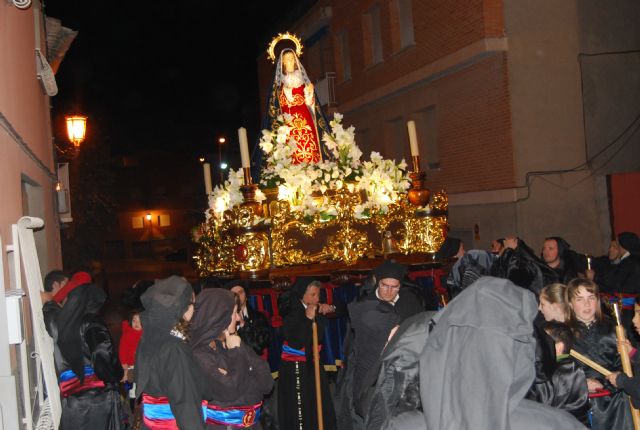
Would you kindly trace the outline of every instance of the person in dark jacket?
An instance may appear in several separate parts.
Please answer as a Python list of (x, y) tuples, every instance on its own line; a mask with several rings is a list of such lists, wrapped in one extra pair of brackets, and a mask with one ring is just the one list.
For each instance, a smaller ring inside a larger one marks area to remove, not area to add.
[(550, 379), (541, 383), (535, 383), (526, 398), (537, 401), (546, 405), (565, 410), (573, 415), (586, 426), (589, 426), (587, 414), (589, 409), (588, 392), (586, 378), (583, 370), (569, 355), (573, 342), (573, 335), (569, 326), (564, 323), (556, 321), (548, 321), (543, 324), (543, 330), (555, 341), (556, 366)]
[(259, 421), (263, 399), (273, 389), (273, 380), (268, 363), (260, 358), (249, 346), (242, 342), (237, 332), (237, 324), (240, 318), (236, 296), (229, 291), (217, 288), (203, 290), (197, 297), (195, 315), (192, 322), (190, 343), (195, 359), (203, 371), (206, 383), (205, 398), (208, 402), (206, 420), (209, 428), (218, 429), (226, 429), (230, 426), (257, 429), (262, 429)]
[[(640, 408), (640, 353), (636, 350), (632, 348), (630, 342), (625, 343), (626, 349), (631, 355), (633, 370), (633, 377), (630, 377), (621, 372), (614, 372), (607, 376), (607, 380), (615, 387), (621, 389), (630, 396), (633, 404), (636, 409)], [(640, 296), (636, 298), (636, 302), (634, 306), (634, 315), (632, 321), (632, 323), (637, 333), (640, 334)]]
[(173, 428), (201, 430), (205, 429), (203, 410), (204, 388), (203, 384), (204, 376), (193, 356), (192, 352), (187, 344), (188, 336), (185, 328), (193, 316), (194, 308), (194, 295), (190, 284), (182, 277), (173, 276), (155, 282), (140, 298), (145, 310), (140, 314), (144, 330), (136, 354), (136, 395), (142, 396), (143, 414), (143, 428), (151, 430)]
[(373, 279), (374, 290), (360, 301), (349, 305), (348, 310), (351, 330), (348, 334), (349, 350), (344, 352), (347, 358), (344, 368), (340, 372), (337, 389), (341, 398), (339, 419), (341, 427), (362, 428), (362, 420), (368, 408), (375, 385), (378, 372), (377, 364), (381, 353), (393, 332), (404, 320), (424, 310), (421, 300), (410, 288), (402, 286), (406, 273), (406, 267), (386, 259), (382, 264), (373, 270)]
[[(106, 299), (104, 291), (92, 283), (89, 274), (81, 272), (72, 277), (65, 287), (63, 308), (54, 310), (46, 320), (46, 327), (54, 342), (55, 363), (62, 400), (62, 414), (60, 424), (61, 430), (113, 430), (124, 429), (121, 411), (118, 384), (123, 375), (123, 370), (117, 356), (109, 331), (98, 315)], [(52, 300), (44, 307), (58, 307)]]
[[(279, 297), (279, 310), (283, 318), (283, 343), (278, 383), (278, 408), (279, 426), (281, 430), (313, 430), (318, 428), (318, 419), (316, 403), (316, 384), (314, 372), (314, 359), (312, 337), (312, 324), (315, 319), (317, 323), (318, 343), (321, 348), (323, 342), (326, 323), (324, 315), (335, 311), (334, 306), (320, 303), (320, 283), (309, 277), (297, 277), (290, 291)], [(335, 415), (327, 378), (323, 367), (320, 362), (320, 390), (322, 398), (322, 412), (324, 428), (329, 430), (336, 429)]]

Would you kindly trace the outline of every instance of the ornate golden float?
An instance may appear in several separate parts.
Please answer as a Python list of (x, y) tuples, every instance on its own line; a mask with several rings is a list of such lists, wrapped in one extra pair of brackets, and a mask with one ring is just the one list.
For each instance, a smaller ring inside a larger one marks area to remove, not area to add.
[[(346, 268), (360, 261), (390, 254), (435, 254), (446, 238), (448, 199), (444, 191), (431, 194), (424, 184), (426, 176), (420, 168), (420, 158), (417, 154), (417, 143), (412, 143), (413, 170), (409, 172), (406, 163), (383, 159), (378, 153), (372, 152), (369, 161), (360, 161), (362, 153), (356, 144), (353, 126), (346, 129), (341, 124), (342, 116), (336, 113), (328, 125), (306, 85), (304, 94), (313, 123), (310, 127), (298, 115), (280, 111), (278, 101), (269, 104), (271, 130), (263, 130), (260, 145), (264, 158), (260, 166), (260, 184), (253, 184), (247, 155), (243, 156), (243, 170), (230, 171), (229, 179), (209, 196), (210, 207), (207, 211), (207, 220), (200, 227), (196, 238), (197, 250), (194, 257), (199, 275), (267, 277), (270, 269), (341, 261)], [(274, 45), (282, 40), (293, 40), (297, 49), (286, 54), (291, 57), (301, 52), (301, 43), (294, 35), (286, 34), (275, 38), (268, 50), (271, 59), (275, 60)], [(301, 163), (296, 155), (301, 150), (306, 157), (312, 150), (319, 151), (315, 156), (321, 162)], [(285, 102), (285, 89), (276, 85), (274, 78), (273, 99)], [(311, 142), (307, 135), (303, 145), (300, 131), (316, 133)], [(289, 70), (297, 70), (303, 67), (290, 61)], [(276, 74), (286, 69), (279, 60)], [(241, 154), (248, 154), (241, 137)]]

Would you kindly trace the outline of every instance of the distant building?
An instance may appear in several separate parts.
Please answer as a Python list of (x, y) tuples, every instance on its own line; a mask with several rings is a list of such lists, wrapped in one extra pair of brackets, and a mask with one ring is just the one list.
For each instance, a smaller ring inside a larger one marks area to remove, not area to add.
[(116, 222), (105, 241), (103, 261), (107, 272), (121, 271), (152, 275), (192, 272), (193, 243), (191, 239), (192, 229), (204, 220), (204, 209), (207, 203), (205, 193), (202, 165), (196, 157), (158, 150), (141, 150), (119, 158), (114, 189), (118, 190)]
[[(467, 248), (487, 248), (493, 238), (515, 233), (536, 248), (547, 235), (564, 235), (577, 251), (603, 253), (612, 230), (633, 229), (640, 233), (640, 221), (622, 226), (611, 221), (639, 211), (640, 198), (627, 198), (629, 192), (640, 189), (640, 174), (626, 174), (623, 188), (615, 186), (620, 173), (640, 172), (640, 98), (640, 26), (640, 3), (632, 0), (618, 0), (605, 6), (594, 0), (524, 2), (515, 0), (449, 2), (430, 0), (375, 0), (359, 1), (319, 0), (303, 17), (286, 29), (301, 36), (306, 47), (302, 60), (328, 110), (344, 113), (344, 124), (356, 126), (357, 141), (366, 155), (373, 149), (392, 159), (410, 158), (406, 122), (413, 119), (417, 124), (423, 168), (428, 172), (428, 187), (435, 191), (445, 187), (449, 194), (451, 234), (463, 238)], [(258, 58), (261, 99), (265, 100), (273, 68), (264, 55)], [(610, 200), (620, 202), (610, 211)]]
[[(5, 300), (8, 290), (16, 287), (15, 277), (11, 275), (13, 259), (7, 258), (7, 245), (14, 244), (11, 227), (23, 216), (34, 216), (44, 220), (44, 228), (35, 232), (35, 240), (42, 274), (62, 266), (60, 239), (60, 227), (55, 190), (58, 181), (50, 119), (50, 96), (56, 92), (53, 74), (62, 60), (76, 33), (60, 25), (60, 21), (43, 16), (40, 1), (34, 0), (28, 9), (19, 9), (12, 3), (30, 3), (6, 1), (0, 2), (0, 68), (1, 72), (0, 89), (0, 216), (0, 235), (2, 239), (0, 284), (2, 297), (0, 301), (0, 399), (1, 428), (25, 428), (22, 419), (26, 414), (31, 418), (32, 410), (26, 411), (20, 385), (25, 377), (28, 384), (26, 391), (35, 398), (39, 395), (35, 390), (36, 382), (35, 359), (30, 355), (34, 348), (34, 340), (28, 292), (23, 279), (22, 317), (26, 349), (24, 358), (18, 346), (9, 344)], [(30, 370), (26, 373), (23, 366), (26, 362)], [(48, 64), (52, 73), (47, 75)]]

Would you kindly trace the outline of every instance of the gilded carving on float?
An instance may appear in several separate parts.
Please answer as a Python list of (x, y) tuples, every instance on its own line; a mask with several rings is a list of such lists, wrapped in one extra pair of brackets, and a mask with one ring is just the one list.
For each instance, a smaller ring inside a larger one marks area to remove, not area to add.
[[(373, 151), (366, 161), (355, 140), (355, 128), (342, 126), (342, 115), (335, 113), (331, 121), (327, 121), (317, 103), (313, 89), (297, 57), (302, 53), (302, 46), (297, 36), (287, 34), (277, 36), (268, 48), (269, 58), (276, 62), (275, 46), (282, 40), (291, 40), (297, 48), (283, 51), (277, 63), (276, 75), (267, 107), (269, 129), (263, 130), (259, 145), (262, 158), (251, 166), (260, 172), (260, 182), (253, 185), (247, 161), (243, 161), (243, 169), (230, 170), (228, 180), (210, 194), (206, 222), (200, 226), (196, 240), (198, 248), (195, 258), (199, 275), (231, 275), (258, 276), (272, 268), (323, 263), (330, 261), (352, 265), (365, 258), (389, 254), (390, 250), (408, 254), (437, 252), (446, 238), (448, 201), (445, 191), (433, 193), (425, 186), (426, 174), (421, 168), (414, 122), (409, 121), (408, 130), (413, 165), (411, 171), (403, 159), (399, 164)], [(284, 88), (293, 94), (303, 94), (306, 120), (316, 136), (317, 145), (305, 145), (296, 132), (300, 117), (278, 101)], [(308, 146), (313, 152), (300, 157)], [(240, 152), (249, 154), (245, 146)], [(287, 75), (294, 73), (294, 79)]]

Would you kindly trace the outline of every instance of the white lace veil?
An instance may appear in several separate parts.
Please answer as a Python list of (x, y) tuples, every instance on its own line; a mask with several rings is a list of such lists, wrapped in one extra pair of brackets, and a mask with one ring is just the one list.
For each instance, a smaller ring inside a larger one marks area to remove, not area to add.
[(281, 51), (278, 60), (276, 67), (275, 76), (275, 82), (276, 88), (280, 87), (283, 83), (285, 74), (284, 75), (282, 64), (283, 57), (286, 52), (290, 52), (294, 55), (296, 62), (297, 68), (300, 72), (304, 86), (311, 83), (309, 79), (305, 69), (300, 61), (298, 57), (292, 49), (286, 48)]

